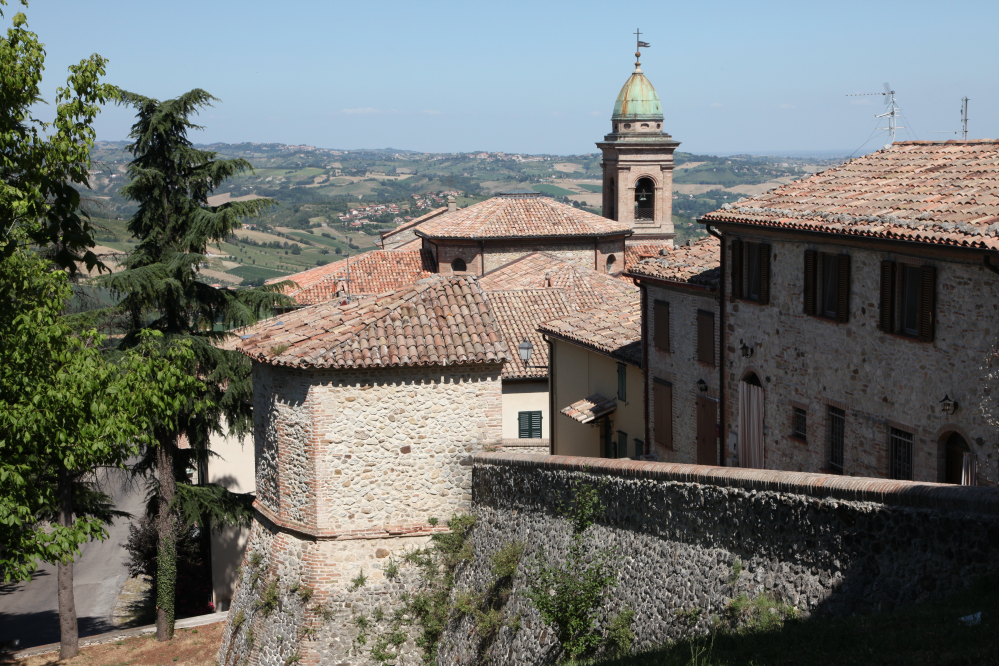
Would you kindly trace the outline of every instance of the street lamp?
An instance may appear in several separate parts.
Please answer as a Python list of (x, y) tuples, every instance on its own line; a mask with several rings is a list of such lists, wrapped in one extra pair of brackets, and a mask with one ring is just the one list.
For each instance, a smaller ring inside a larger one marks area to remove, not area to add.
[(745, 358), (751, 358), (754, 352), (754, 349), (750, 347), (741, 340), (739, 341), (742, 342), (741, 349), (742, 356)]
[(531, 357), (533, 350), (533, 345), (525, 338), (522, 342), (518, 347), (519, 354), (521, 359), (526, 365), (529, 361)]

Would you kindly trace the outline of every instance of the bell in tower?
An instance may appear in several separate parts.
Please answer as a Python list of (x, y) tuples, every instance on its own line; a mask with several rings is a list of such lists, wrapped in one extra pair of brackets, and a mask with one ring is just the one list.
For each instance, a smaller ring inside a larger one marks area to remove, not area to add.
[[(641, 70), (640, 51), (636, 51), (635, 70), (622, 88), (616, 101), (612, 117), (612, 132), (597, 144), (603, 155), (603, 213), (605, 217), (630, 224), (634, 233), (628, 240), (628, 244), (645, 243), (652, 241), (670, 241), (675, 235), (672, 219), (672, 191), (673, 153), (680, 144), (662, 130), (664, 120), (660, 100), (654, 88)], [(649, 45), (639, 40), (640, 47)]]

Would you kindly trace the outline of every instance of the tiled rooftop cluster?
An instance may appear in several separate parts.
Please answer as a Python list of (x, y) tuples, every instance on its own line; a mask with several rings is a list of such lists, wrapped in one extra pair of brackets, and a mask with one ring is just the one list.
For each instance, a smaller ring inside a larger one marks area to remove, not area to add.
[(590, 423), (616, 409), (617, 403), (615, 399), (602, 396), (598, 394), (595, 394), (578, 401), (560, 410), (561, 413), (583, 424)]
[(575, 313), (557, 320), (547, 322), (540, 327), (541, 331), (594, 349), (638, 366), (642, 364), (641, 329), (641, 312), (640, 297), (638, 293), (618, 295), (614, 300), (587, 311)]
[[(380, 294), (426, 278), (436, 273), (432, 255), (424, 250), (402, 251), (386, 251), (376, 250), (289, 276), (269, 280), (268, 285), (287, 280), (295, 282), (298, 286), (285, 288), (285, 294), (295, 299), (300, 306), (317, 304), (333, 299), (338, 292), (349, 290), (352, 295)], [(349, 268), (349, 286), (348, 281), (348, 264)]]
[(642, 260), (629, 268), (627, 275), (644, 276), (699, 285), (713, 288), (717, 287), (720, 276), (720, 241), (713, 236), (708, 236), (670, 249), (655, 257)]
[(669, 241), (656, 241), (626, 246), (625, 255), (625, 263), (624, 270), (628, 270), (634, 265), (643, 260), (648, 258), (660, 256), (662, 250), (669, 250), (673, 244)]
[(251, 358), (266, 363), (298, 367), (341, 368), (498, 363), (508, 360), (507, 348), (485, 294), (473, 277), (444, 277), (436, 275), (388, 294), (370, 297), (344, 305), (329, 302), (301, 309), (270, 319), (243, 333), (237, 349)]
[[(548, 348), (537, 328), (542, 323), (569, 315), (575, 311), (564, 291), (560, 289), (526, 289), (522, 290), (493, 291), (487, 292), (490, 305), (510, 350), (509, 359), (503, 369), (503, 379), (547, 378), (549, 357)], [(533, 346), (532, 356), (525, 365), (515, 348), (525, 339)]]
[(546, 197), (534, 196), (504, 196), (500, 195), (456, 211), (443, 214), (419, 226), (415, 232), (419, 235), (435, 239), (490, 239), (534, 237), (596, 237), (612, 235), (630, 234), (630, 226), (582, 210)]
[(937, 244), (999, 249), (999, 141), (952, 141), (942, 142), (916, 141), (901, 142), (820, 173), (735, 204), (728, 204), (704, 217), (705, 221), (721, 221), (853, 235), (899, 239)]

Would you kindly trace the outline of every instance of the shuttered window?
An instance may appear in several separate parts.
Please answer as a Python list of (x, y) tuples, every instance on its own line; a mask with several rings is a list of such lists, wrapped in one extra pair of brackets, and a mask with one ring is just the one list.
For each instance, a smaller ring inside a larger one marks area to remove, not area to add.
[(770, 262), (771, 246), (767, 244), (746, 242), (745, 247), (745, 284), (741, 290), (743, 299), (754, 301), (764, 305), (769, 304), (770, 288)]
[(921, 266), (920, 271), (919, 324), (918, 331), (918, 338), (924, 342), (932, 342), (934, 338), (935, 318), (935, 293), (936, 271), (933, 266)]
[[(933, 342), (935, 333), (935, 295), (936, 269), (932, 266), (916, 266), (903, 264), (897, 267), (895, 262), (886, 261), (882, 262), (881, 307), (879, 326), (884, 332), (895, 332), (912, 337), (924, 342)], [(896, 280), (900, 283), (897, 288), (898, 295), (896, 300)]]
[(833, 406), (827, 406), (826, 421), (827, 455), (829, 467), (838, 472), (843, 472), (845, 433), (845, 418), (846, 414), (844, 410)]
[(661, 351), (669, 353), (670, 349), (670, 338), (669, 333), (670, 317), (669, 302), (659, 300), (655, 300), (653, 306), (653, 321), (654, 343), (655, 348)]
[(850, 273), (850, 256), (845, 254), (819, 253), (813, 250), (806, 250), (804, 263), (803, 296), (805, 313), (831, 319), (839, 323), (847, 323), (849, 319)]
[(731, 300), (734, 300), (743, 298), (743, 242), (740, 240), (733, 240), (730, 247), (731, 253)]
[(758, 294), (757, 300), (760, 304), (765, 305), (769, 304), (770, 288), (770, 270), (771, 248), (770, 244), (758, 244), (759, 260), (759, 268), (757, 278), (758, 282), (758, 286), (757, 290)]
[(636, 438), (632, 441), (634, 441), (634, 453), (635, 457), (639, 457), (645, 455), (644, 440)]
[(522, 411), (518, 413), (518, 433), (519, 438), (542, 438), (542, 411)]
[(881, 265), (879, 329), (887, 333), (893, 332), (893, 328), (895, 305), (895, 293), (896, 265), (894, 261), (884, 260)]
[(627, 365), (618, 361), (617, 366), (617, 399), (623, 402), (627, 402)]
[(715, 363), (714, 326), (714, 313), (702, 310), (697, 310), (697, 357), (700, 362), (706, 363), (714, 367)]
[(621, 431), (617, 431), (617, 453), (616, 457), (621, 458), (628, 458), (628, 437), (626, 432)]
[(654, 407), (653, 417), (654, 421), (654, 439), (657, 444), (667, 449), (673, 449), (672, 414), (672, 385), (666, 381), (655, 378), (653, 387)]
[(805, 250), (804, 259), (803, 293), (804, 305), (803, 312), (807, 315), (816, 315), (817, 311), (817, 296), (816, 292), (817, 284), (817, 273), (818, 253), (814, 250)]
[(849, 319), (850, 275), (850, 256), (846, 254), (840, 254), (836, 256), (836, 299), (835, 318), (838, 323), (848, 323)]

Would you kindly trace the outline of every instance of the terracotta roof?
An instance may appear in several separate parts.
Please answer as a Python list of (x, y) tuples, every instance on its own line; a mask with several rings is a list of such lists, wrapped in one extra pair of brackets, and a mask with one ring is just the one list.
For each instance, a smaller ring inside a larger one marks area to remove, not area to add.
[(582, 268), (551, 253), (537, 252), (520, 258), (486, 274), (479, 280), (483, 288), (489, 292), (516, 289), (557, 288), (564, 290), (574, 308), (578, 310), (587, 310), (613, 301), (621, 295), (638, 293), (638, 289), (634, 284), (594, 270)]
[(616, 409), (616, 400), (612, 398), (607, 398), (598, 394), (594, 394), (584, 399), (578, 401), (560, 410), (561, 413), (583, 424), (589, 423), (603, 416), (612, 412)]
[(999, 141), (952, 141), (942, 142), (914, 141), (896, 143), (889, 147), (733, 205), (728, 204), (702, 218), (704, 222), (730, 222), (793, 229), (804, 229), (831, 233), (993, 249), (999, 248)]
[(661, 250), (671, 248), (674, 244), (670, 241), (654, 241), (650, 242), (626, 246), (625, 255), (625, 263), (624, 270), (630, 269), (635, 264), (644, 259), (659, 256)]
[(639, 294), (628, 294), (620, 296), (612, 302), (587, 311), (573, 314), (563, 318), (551, 321), (539, 326), (539, 330), (604, 353), (641, 368), (642, 362), (641, 329), (641, 300)]
[(380, 240), (381, 246), (384, 250), (386, 239), (390, 239), (394, 236), (407, 231), (411, 230), (427, 221), (436, 217), (447, 211), (447, 206), (435, 209), (424, 215), (399, 225), (394, 229), (384, 231), (380, 233)]
[[(564, 291), (560, 289), (529, 289), (506, 291), (487, 291), (488, 299), (501, 331), (510, 348), (510, 358), (503, 368), (503, 379), (543, 378), (548, 376), (548, 346), (537, 329), (543, 323), (566, 316), (575, 312)], [(521, 360), (516, 347), (526, 338), (534, 348), (528, 365)]]
[(541, 237), (596, 237), (612, 235), (631, 234), (631, 226), (581, 210), (547, 197), (524, 195), (500, 195), (453, 212), (446, 213), (421, 225), (416, 231), (418, 235), (436, 239), (479, 239)]
[(720, 275), (720, 242), (712, 235), (666, 250), (658, 256), (643, 260), (630, 268), (626, 275), (639, 277), (646, 276), (672, 281), (699, 285), (714, 288), (718, 286)]
[(366, 298), (346, 305), (325, 303), (297, 310), (265, 321), (242, 333), (237, 350), (260, 362), (304, 368), (347, 368), (500, 363), (508, 359), (506, 347), (488, 300), (473, 276), (445, 277), (436, 275), (390, 293)]
[(420, 280), (436, 273), (432, 254), (421, 250), (407, 251), (390, 251), (376, 250), (330, 264), (281, 278), (269, 280), (268, 285), (285, 280), (294, 281), (298, 286), (285, 288), (285, 294), (294, 298), (299, 305), (310, 305), (327, 301), (336, 297), (337, 292), (346, 290), (348, 262), (349, 266), (350, 293), (354, 295), (380, 294)]

